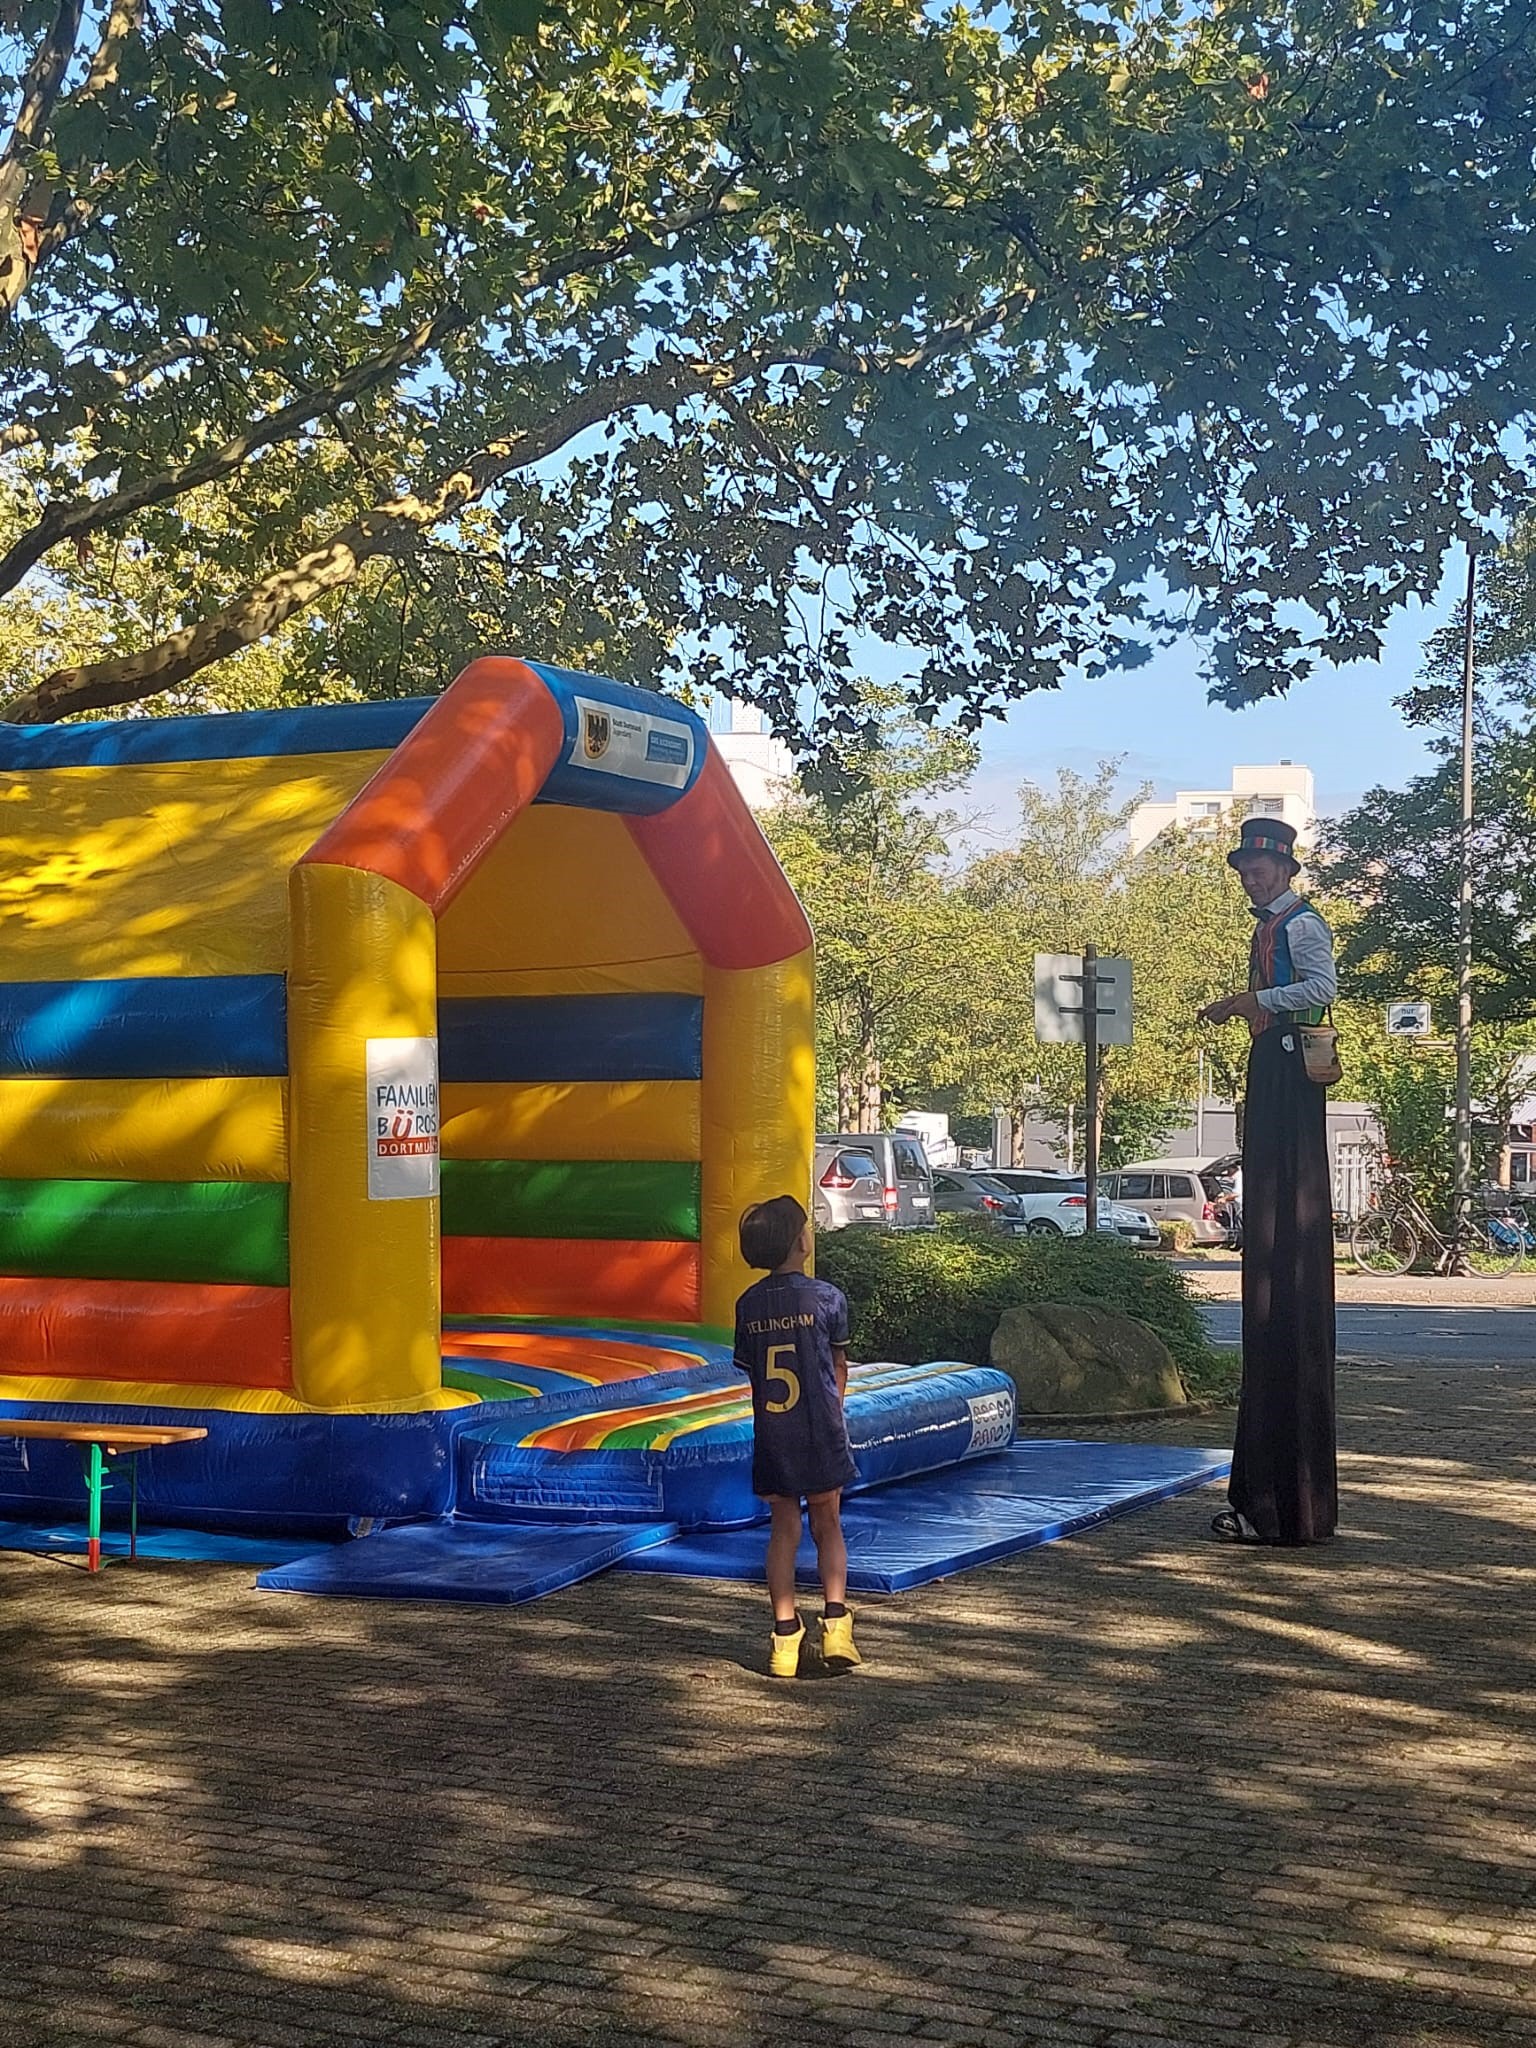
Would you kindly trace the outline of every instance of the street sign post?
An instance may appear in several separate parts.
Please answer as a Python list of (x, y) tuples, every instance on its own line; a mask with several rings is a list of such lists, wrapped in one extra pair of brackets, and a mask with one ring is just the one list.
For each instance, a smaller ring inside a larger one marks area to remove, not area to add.
[(1010, 1167), (1014, 1165), (1012, 1134), (1012, 1120), (1009, 1110), (1003, 1106), (994, 1106), (992, 1113), (992, 1165)]
[[(1040, 1043), (1074, 1044), (1085, 1043), (1084, 956), (1064, 954), (1036, 954), (1035, 959), (1035, 1036)], [(1129, 1046), (1134, 1038), (1131, 963), (1127, 958), (1113, 956), (1095, 957), (1097, 1038), (1100, 1046)]]
[(1133, 1043), (1131, 962), (1122, 956), (1100, 959), (1091, 943), (1080, 956), (1036, 954), (1035, 959), (1036, 1037), (1042, 1043), (1082, 1043), (1085, 1048), (1085, 1128), (1086, 1228), (1091, 1238), (1098, 1223), (1098, 1105), (1101, 1047)]

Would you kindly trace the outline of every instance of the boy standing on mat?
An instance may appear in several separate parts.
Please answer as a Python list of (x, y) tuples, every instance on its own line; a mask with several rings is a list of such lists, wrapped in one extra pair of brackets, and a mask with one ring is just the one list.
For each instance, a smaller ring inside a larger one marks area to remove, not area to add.
[(822, 1655), (829, 1664), (852, 1666), (861, 1661), (853, 1639), (853, 1618), (846, 1604), (847, 1556), (840, 1520), (840, 1490), (857, 1476), (843, 1415), (847, 1376), (848, 1303), (840, 1290), (807, 1274), (813, 1239), (806, 1211), (792, 1196), (780, 1196), (748, 1208), (738, 1226), (744, 1262), (768, 1275), (748, 1289), (737, 1303), (734, 1362), (751, 1382), (754, 1418), (753, 1491), (770, 1502), (772, 1516), (766, 1570), (774, 1621), (769, 1670), (773, 1676), (795, 1677), (806, 1630), (795, 1605), (795, 1560), (802, 1532), (802, 1500), (808, 1510), (824, 1597)]

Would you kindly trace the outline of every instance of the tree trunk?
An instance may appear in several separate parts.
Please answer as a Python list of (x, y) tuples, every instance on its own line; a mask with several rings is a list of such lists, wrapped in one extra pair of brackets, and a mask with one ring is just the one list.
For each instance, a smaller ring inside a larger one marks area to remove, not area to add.
[(881, 1066), (874, 1016), (866, 1013), (861, 1020), (859, 1042), (859, 1085), (856, 1130), (866, 1133), (876, 1133), (882, 1129), (883, 1096)]
[(883, 1127), (883, 1092), (879, 1059), (872, 1053), (865, 1066), (861, 1080), (858, 1130), (867, 1133), (878, 1133)]
[(837, 1131), (847, 1131), (855, 1128), (852, 1122), (856, 1096), (854, 1078), (847, 1066), (839, 1064), (836, 1083), (837, 1103)]

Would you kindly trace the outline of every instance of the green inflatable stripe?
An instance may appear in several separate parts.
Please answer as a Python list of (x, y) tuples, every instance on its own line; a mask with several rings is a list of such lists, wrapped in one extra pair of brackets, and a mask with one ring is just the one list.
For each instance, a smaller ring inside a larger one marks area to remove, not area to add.
[(288, 1278), (287, 1230), (288, 1188), (279, 1184), (81, 1180), (0, 1180), (0, 1271), (12, 1276), (285, 1285)]
[(656, 1162), (445, 1161), (442, 1168), (442, 1231), (453, 1236), (603, 1239), (698, 1239), (700, 1232), (700, 1168), (696, 1163)]

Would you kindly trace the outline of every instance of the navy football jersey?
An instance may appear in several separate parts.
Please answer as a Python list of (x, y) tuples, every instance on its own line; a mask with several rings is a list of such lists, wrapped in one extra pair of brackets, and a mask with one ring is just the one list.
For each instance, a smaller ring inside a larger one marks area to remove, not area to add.
[(781, 1495), (795, 1497), (838, 1490), (858, 1476), (849, 1447), (833, 1356), (848, 1341), (848, 1308), (845, 1296), (830, 1284), (799, 1273), (771, 1274), (747, 1290), (737, 1304), (734, 1362), (751, 1382), (754, 1416), (753, 1491), (760, 1496)]

